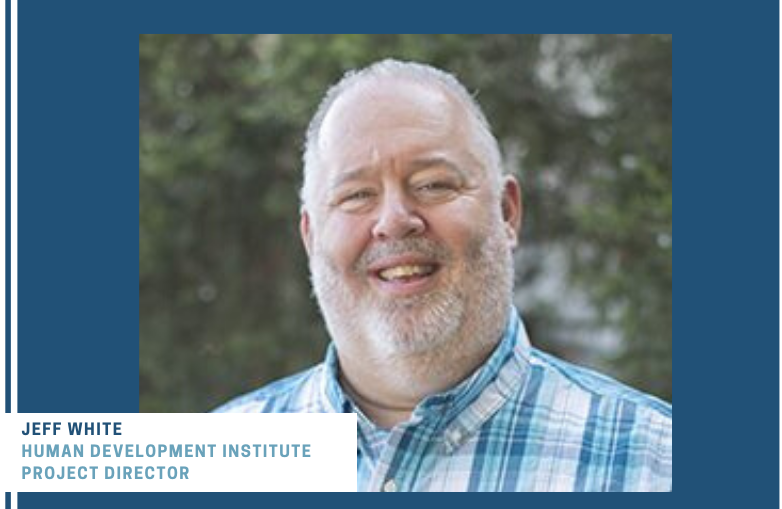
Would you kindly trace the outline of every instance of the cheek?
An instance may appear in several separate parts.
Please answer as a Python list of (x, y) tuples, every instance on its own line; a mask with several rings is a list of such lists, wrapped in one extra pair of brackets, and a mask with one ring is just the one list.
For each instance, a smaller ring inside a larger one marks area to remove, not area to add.
[(486, 240), (490, 222), (486, 214), (478, 210), (455, 210), (440, 218), (432, 218), (432, 226), (437, 225), (435, 229), (437, 236), (451, 248), (458, 257), (467, 262), (479, 255)]
[(340, 271), (348, 271), (357, 261), (365, 249), (368, 239), (368, 229), (362, 222), (349, 217), (334, 217), (324, 222), (321, 228), (320, 242), (316, 242), (319, 246), (321, 252), (328, 256)]

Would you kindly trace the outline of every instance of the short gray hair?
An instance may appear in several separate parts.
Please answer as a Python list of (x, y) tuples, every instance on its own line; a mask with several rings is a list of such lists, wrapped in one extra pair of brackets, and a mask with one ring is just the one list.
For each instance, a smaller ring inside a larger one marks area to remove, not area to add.
[(347, 72), (338, 82), (329, 89), (317, 109), (308, 127), (303, 157), (304, 175), (300, 196), (302, 206), (306, 205), (311, 197), (311, 186), (312, 176), (318, 168), (318, 144), (322, 125), (331, 107), (341, 95), (361, 82), (375, 78), (401, 78), (421, 84), (439, 86), (451, 94), (466, 109), (472, 125), (473, 136), (482, 147), (487, 159), (488, 170), (496, 191), (499, 191), (501, 178), (503, 172), (501, 155), (499, 145), (481, 108), (473, 97), (454, 75), (425, 64), (401, 61), (393, 59), (386, 59), (374, 63), (364, 68)]

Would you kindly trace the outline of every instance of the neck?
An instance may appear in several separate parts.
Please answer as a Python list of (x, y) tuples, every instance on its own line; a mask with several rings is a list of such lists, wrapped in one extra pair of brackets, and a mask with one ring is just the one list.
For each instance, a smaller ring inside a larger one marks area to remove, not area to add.
[(389, 429), (402, 422), (409, 420), (416, 405), (410, 402), (405, 403), (401, 401), (397, 402), (387, 402), (378, 400), (371, 396), (364, 394), (360, 390), (356, 389), (350, 381), (344, 375), (340, 375), (340, 381), (344, 391), (369, 419), (381, 428)]
[(340, 370), (340, 380), (345, 391), (368, 418), (380, 427), (389, 428), (408, 420), (417, 405), (427, 397), (450, 389), (469, 376), (486, 361), (500, 339), (498, 335), (494, 342), (481, 342), (473, 341), (467, 344), (450, 345), (446, 348), (422, 353), (380, 358), (360, 352), (339, 350)]

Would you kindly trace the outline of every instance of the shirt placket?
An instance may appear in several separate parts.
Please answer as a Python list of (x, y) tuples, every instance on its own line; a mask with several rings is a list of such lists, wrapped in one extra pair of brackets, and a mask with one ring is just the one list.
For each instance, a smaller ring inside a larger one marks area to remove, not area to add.
[(418, 409), (409, 422), (393, 429), (375, 467), (368, 490), (384, 492), (409, 491), (415, 491), (426, 489), (424, 480), (429, 478), (426, 471), (429, 457), (438, 451), (441, 440), (437, 439), (442, 430), (442, 413), (445, 409), (445, 405), (436, 405), (425, 409)]
[[(396, 472), (391, 471), (391, 467), (395, 462), (396, 453), (402, 454), (406, 453), (398, 447), (405, 430), (401, 428), (392, 430), (386, 445), (382, 450), (378, 458), (375, 459), (370, 482), (367, 487), (367, 491), (374, 492), (397, 492), (399, 489), (401, 479), (397, 479)], [(373, 461), (366, 453), (364, 457), (364, 461)], [(399, 464), (398, 459), (396, 464)]]

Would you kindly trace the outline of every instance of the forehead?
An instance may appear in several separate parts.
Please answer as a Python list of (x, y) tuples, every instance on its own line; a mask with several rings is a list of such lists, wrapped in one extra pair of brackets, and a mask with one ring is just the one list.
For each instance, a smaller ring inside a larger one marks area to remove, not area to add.
[(463, 107), (439, 86), (412, 82), (408, 80), (384, 78), (380, 79), (370, 79), (351, 88), (335, 101), (323, 122), (319, 140), (318, 151), (325, 170), (331, 172), (380, 163), (387, 160), (425, 155), (431, 151), (443, 155), (449, 151), (455, 157), (460, 152), (469, 151), (468, 120)]

